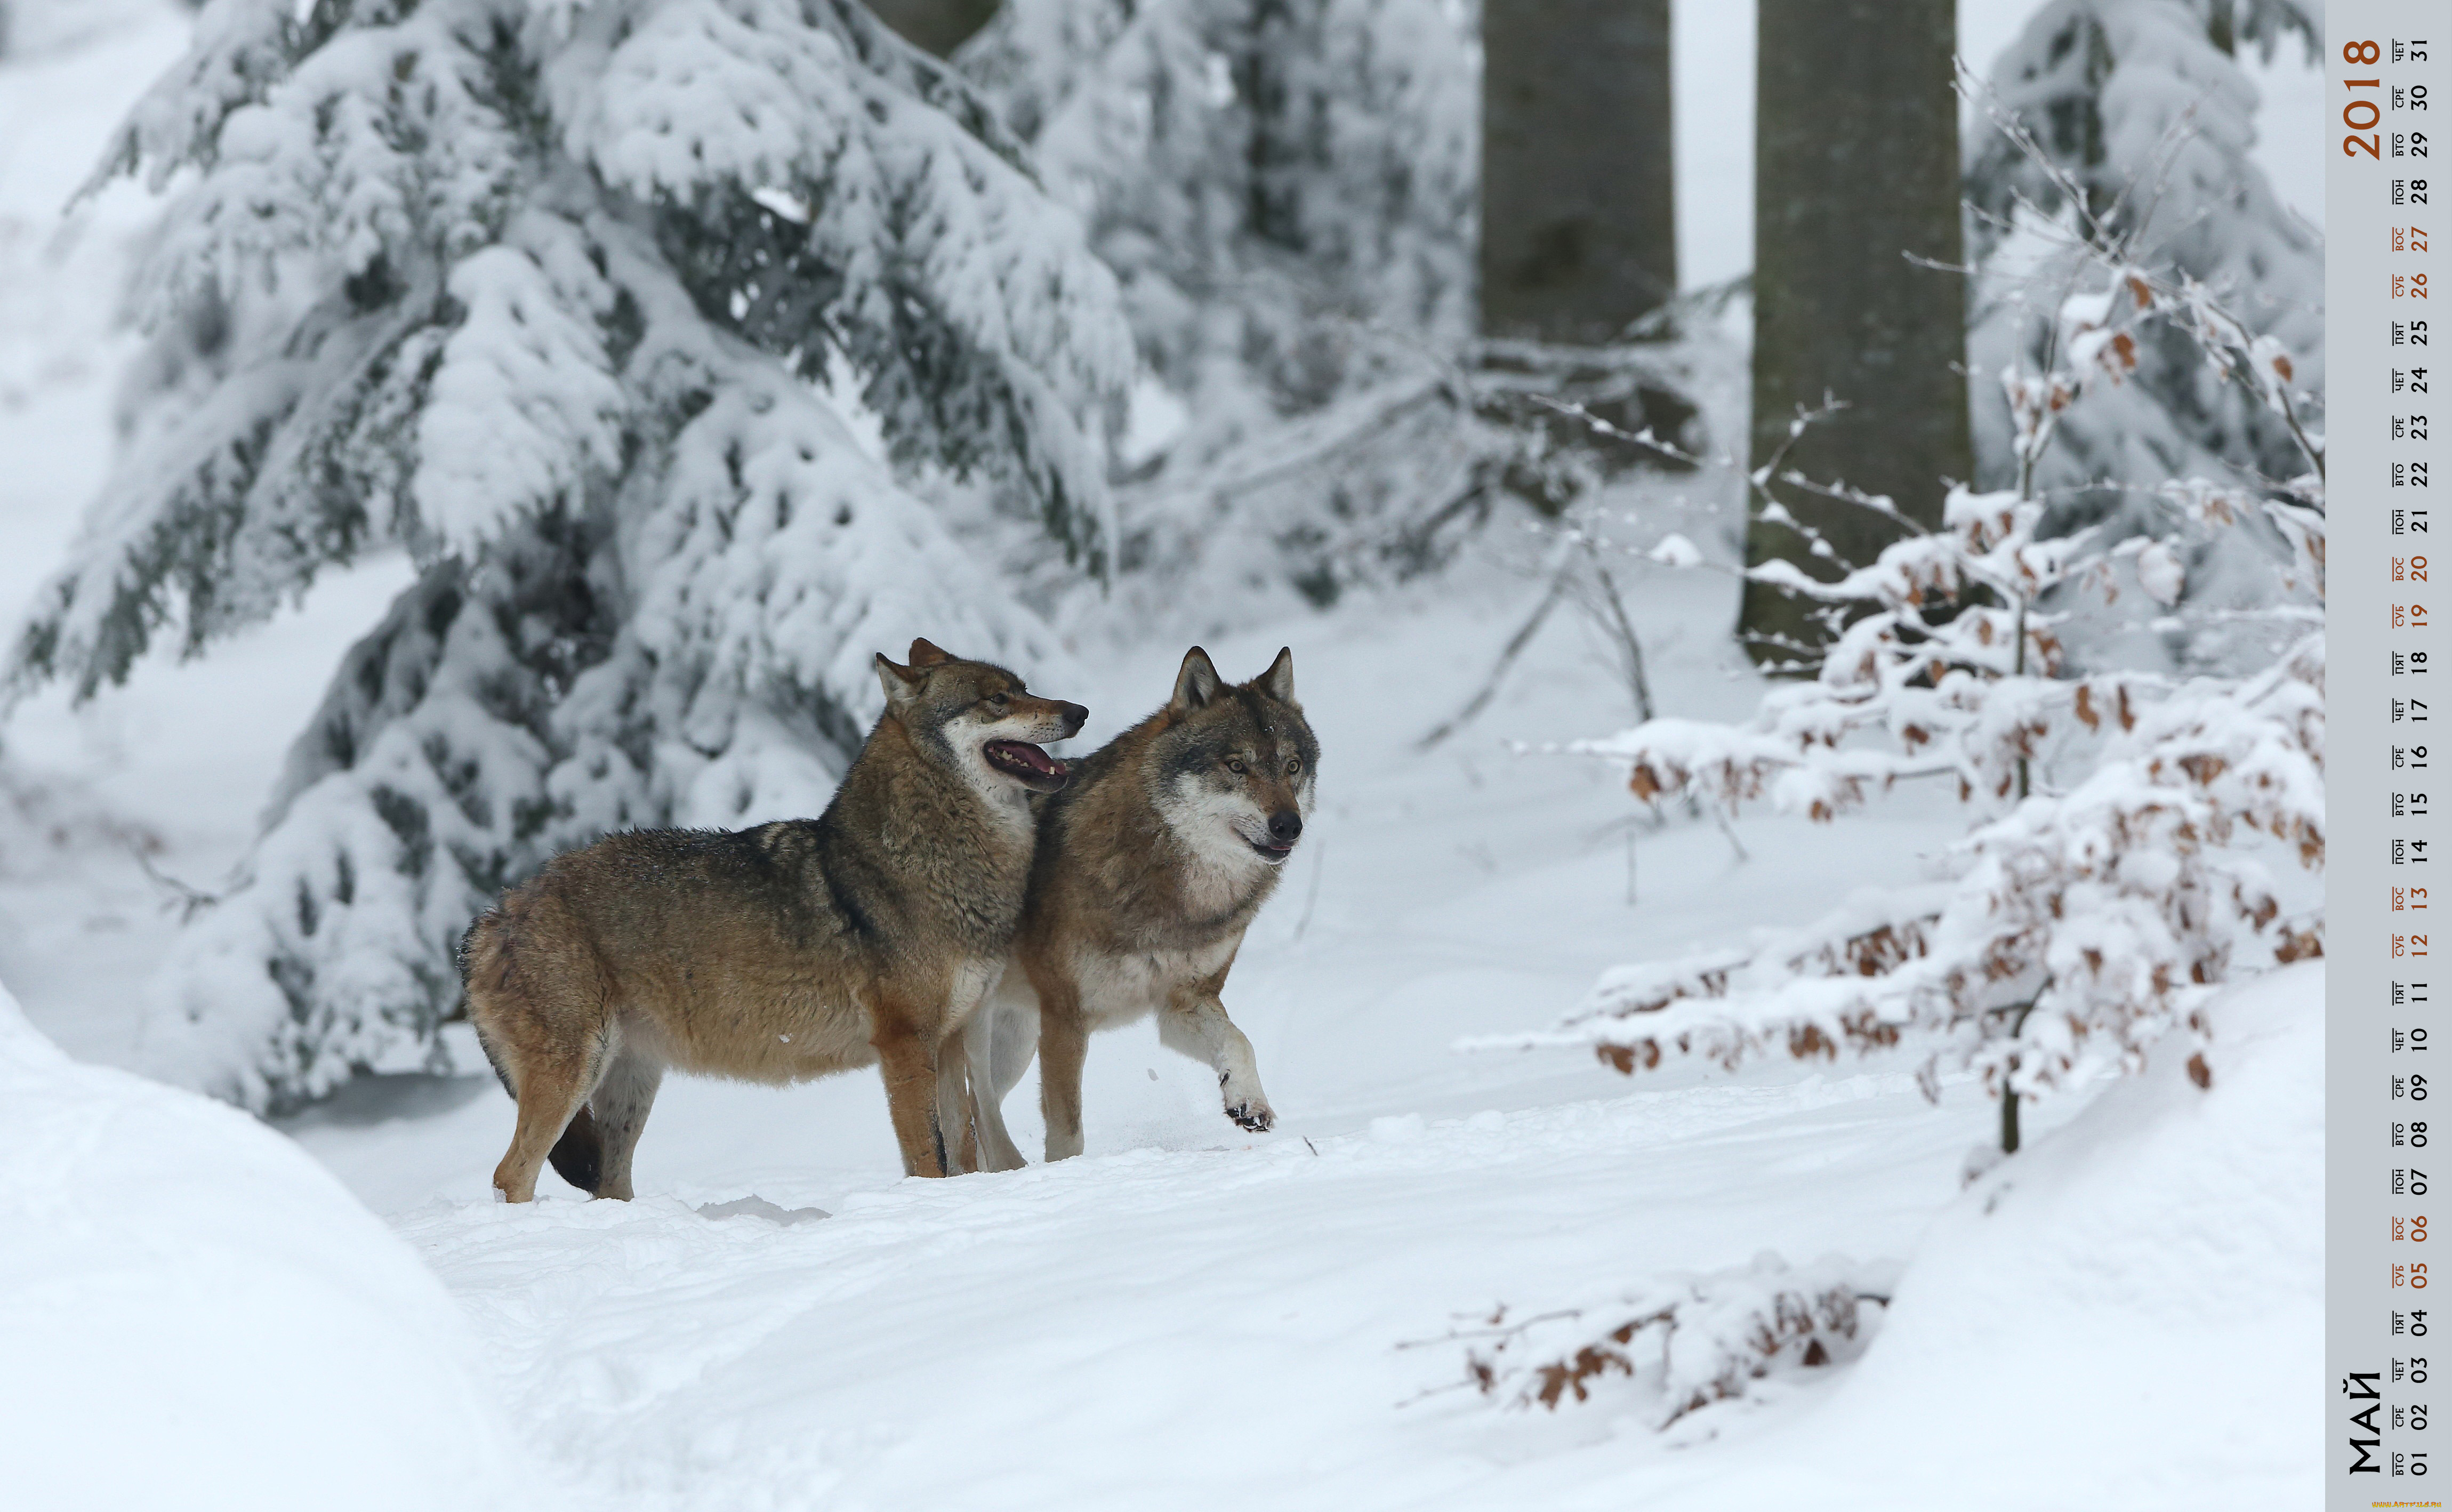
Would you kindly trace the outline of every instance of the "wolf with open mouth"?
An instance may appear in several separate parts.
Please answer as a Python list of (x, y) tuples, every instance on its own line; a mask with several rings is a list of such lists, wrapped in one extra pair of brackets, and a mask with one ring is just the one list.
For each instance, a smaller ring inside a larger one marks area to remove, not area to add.
[(907, 1173), (946, 1175), (964, 1085), (959, 1033), (1002, 969), (1022, 908), (1038, 835), (1030, 799), (1064, 789), (1070, 770), (1038, 744), (1077, 735), (1087, 716), (1080, 705), (1036, 697), (1006, 668), (955, 658), (920, 638), (904, 665), (876, 658), (887, 706), (821, 816), (733, 832), (664, 830), (620, 833), (557, 857), (472, 924), (460, 952), (463, 977), (479, 1040), (518, 1106), (516, 1129), (493, 1184), (506, 1201), (527, 1202), (545, 1159), (572, 1184), (598, 1196), (630, 1198), (632, 1153), (665, 1068), (781, 1084), (878, 1063)]
[(1089, 1033), (1158, 1012), (1161, 1041), (1216, 1071), (1225, 1115), (1244, 1129), (1264, 1131), (1275, 1122), (1247, 1037), (1230, 1020), (1218, 996), (1248, 925), (1275, 890), (1314, 804), (1318, 744), (1295, 697), (1290, 649), (1252, 682), (1225, 686), (1203, 650), (1187, 653), (1167, 705), (1082, 761), (1064, 791), (1038, 800), (1039, 838), (1027, 902), (1001, 981), (964, 1030), (972, 1133), (960, 1154), (973, 1168), (1012, 1169), (1024, 1164), (1001, 1118), (1001, 1101), (1038, 1056), (1049, 1161), (1081, 1152), (1080, 1075)]

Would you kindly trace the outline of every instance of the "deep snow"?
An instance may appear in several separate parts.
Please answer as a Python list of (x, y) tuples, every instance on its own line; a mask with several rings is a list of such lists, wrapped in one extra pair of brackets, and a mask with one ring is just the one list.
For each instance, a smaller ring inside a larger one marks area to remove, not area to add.
[[(2179, 1045), (1960, 1196), (1951, 1172), (1990, 1111), (1962, 1086), (1930, 1110), (1895, 1069), (1745, 1084), (1671, 1072), (1651, 1090), (1458, 1116), (1470, 1071), (1422, 1114), (1291, 1117), (1296, 1131), (1220, 1140), (1191, 1108), (1135, 1149), (1094, 1120), (1092, 1155), (1055, 1167), (938, 1182), (894, 1179), (880, 1130), (880, 1109), (679, 1083), (668, 1092), (641, 1201), (500, 1207), (475, 1195), (509, 1118), (502, 1099), (303, 1140), (366, 1189), (421, 1168), (446, 1192), (393, 1215), (465, 1310), (490, 1379), (472, 1387), (403, 1346), (461, 1333), (372, 1223), (326, 1188), (321, 1211), (254, 1177), (256, 1165), (306, 1164), (238, 1115), (112, 1071), (51, 1068), (169, 1108), (183, 1157), (161, 1168), (162, 1119), (91, 1131), (10, 1086), (40, 1161), (74, 1128), (92, 1154), (48, 1169), (117, 1229), (91, 1247), (5, 1245), (12, 1346), (35, 1317), (95, 1308), (130, 1330), (105, 1379), (216, 1392), (258, 1422), (334, 1425), (317, 1444), (397, 1452), (405, 1390), (415, 1442), (491, 1454), (475, 1404), (501, 1399), (506, 1425), (590, 1503), (630, 1507), (1180, 1507), (1250, 1497), (1291, 1507), (2282, 1507), (2306, 1504), (2318, 1464), (2294, 1386), (2314, 1374), (2321, 1274), (2321, 967), (2297, 967), (2218, 1003), (2211, 1091), (2189, 1084)], [(1869, 1354), (1829, 1382), (1789, 1378), (1654, 1435), (1623, 1395), (1550, 1414), (1502, 1408), (1461, 1389), (1462, 1349), (1438, 1336), (1504, 1300), (1525, 1312), (1670, 1270), (1739, 1265), (1762, 1249), (1915, 1256)], [(166, 1215), (213, 1228), (264, 1312), (128, 1306), (141, 1286), (219, 1275), (210, 1247), (160, 1255)], [(351, 1286), (406, 1293), (406, 1315), (340, 1333), (292, 1270), (339, 1264)], [(19, 1166), (0, 1199), (30, 1219), (57, 1212)], [(54, 1388), (42, 1401), (70, 1406), (55, 1443), (105, 1417)], [(127, 1199), (149, 1179), (184, 1188), (185, 1205)], [(70, 1359), (65, 1329), (19, 1358)], [(19, 1281), (49, 1263), (49, 1294)], [(1264, 1039), (1264, 1063), (1302, 1064)]]
[(476, 1337), (427, 1265), (293, 1143), (233, 1109), (114, 1070), (75, 1064), (33, 1029), (3, 987), (0, 993), (0, 1501), (18, 1508), (401, 1509), (553, 1504), (558, 1499), (517, 1449), (475, 1369)]
[[(2199, 1094), (2165, 1051), (2142, 1079), (2031, 1118), (2047, 1134), (1967, 1196), (1957, 1174), (1994, 1109), (1964, 1082), (1932, 1109), (1915, 1092), (1908, 1061), (1663, 1070), (1631, 1082), (1565, 1054), (1455, 1054), (1455, 1036), (1543, 1022), (1606, 962), (1742, 937), (1748, 922), (1798, 919), (1835, 883), (1903, 874), (1945, 828), (1916, 812), (1832, 829), (1746, 819), (1747, 863), (1706, 823), (1639, 839), (1638, 907), (1625, 907), (1620, 789), (1585, 766), (1472, 749), (1422, 760), (1408, 674), (1487, 645), (1491, 626), (1453, 606), (1307, 638), (1296, 670), (1325, 743), (1324, 807), (1227, 992), (1286, 1123), (1256, 1139), (1224, 1123), (1206, 1075), (1137, 1027), (1094, 1043), (1087, 1097), (1090, 1154), (1067, 1165), (931, 1183), (900, 1179), (873, 1075), (776, 1090), (674, 1078), (642, 1145), (637, 1204), (581, 1203), (548, 1178), (545, 1201), (514, 1210), (486, 1200), (512, 1109), (484, 1075), (377, 1082), (291, 1126), (299, 1141), (391, 1222), (465, 1307), (508, 1422), (587, 1501), (627, 1507), (1176, 1507), (1251, 1498), (1292, 1507), (1705, 1506), (2275, 1507), (2304, 1505), (2316, 1463), (2289, 1387), (2316, 1360), (2320, 973), (2286, 972), (2217, 1013), (2214, 1090)], [(1762, 1251), (1909, 1260), (1886, 1337), (1831, 1380), (1788, 1378), (1654, 1435), (1637, 1403), (1610, 1397), (1553, 1415), (1503, 1409), (1461, 1388), (1463, 1350), (1440, 1336), (1502, 1302), (1528, 1312), (1673, 1271), (1740, 1267)], [(1589, 701), (1570, 632), (1493, 717), (1539, 724)], [(1117, 662), (1115, 686), (1162, 687), (1161, 647)], [(1689, 659), (1662, 696), (1708, 704), (1715, 679)], [(1263, 664), (1263, 637), (1212, 647), (1230, 675)], [(1038, 1133), (1027, 1081), (1011, 1107), (1025, 1149)], [(1133, 710), (1102, 688), (1107, 727)]]

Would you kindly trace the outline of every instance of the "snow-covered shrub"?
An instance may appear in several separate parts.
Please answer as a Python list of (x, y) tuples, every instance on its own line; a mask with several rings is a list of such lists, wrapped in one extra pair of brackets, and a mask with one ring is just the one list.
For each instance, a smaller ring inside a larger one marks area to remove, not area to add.
[[(1947, 780), (1979, 815), (1930, 884), (1856, 898), (1815, 925), (1760, 948), (1611, 972), (1575, 1013), (1549, 1033), (1484, 1043), (1587, 1045), (1622, 1072), (1656, 1066), (1666, 1054), (1704, 1053), (1726, 1064), (1772, 1049), (1804, 1058), (1923, 1041), (1928, 1092), (1943, 1064), (1976, 1070), (2003, 1102), (2002, 1149), (2018, 1148), (2018, 1099), (2112, 1069), (2129, 1070), (2175, 1025), (2202, 1029), (2201, 1003), (2225, 978), (2322, 952), (2322, 915), (2288, 910), (2267, 857), (2320, 870), (2323, 859), (2323, 500), (2319, 445), (2300, 423), (2291, 361), (2269, 337), (2251, 337), (2195, 284), (2170, 287), (2128, 267), (2063, 304), (2055, 346), (2067, 366), (2008, 378), (2022, 487), (1999, 493), (1950, 492), (1941, 531), (1926, 531), (1881, 499), (1827, 491), (1895, 520), (1902, 534), (1877, 560), (1825, 584), (1777, 560), (1748, 571), (1829, 605), (1834, 638), (1803, 681), (1769, 690), (1752, 720), (1736, 726), (1666, 717), (1570, 748), (1621, 764), (1642, 801), (1767, 802), (1827, 822), (1908, 779)], [(2087, 388), (2130, 375), (2144, 325), (2179, 324), (2212, 365), (2260, 396), (2314, 470), (2271, 496), (2196, 481), (2172, 483), (2143, 501), (2144, 533), (2109, 520), (2047, 539), (2032, 481), (2060, 418)], [(2265, 645), (2261, 671), (2190, 677), (2134, 668), (2069, 666), (2059, 629), (2084, 596), (2112, 599), (2142, 589), (2159, 627)], [(2188, 551), (2208, 533), (2254, 531), (2281, 557), (2265, 608), (2252, 614), (2191, 604), (2184, 594)]]
[[(888, 32), (855, 0), (619, 0), (582, 6), (506, 0), (213, 0), (188, 54), (138, 105), (104, 167), (180, 186), (137, 294), (155, 344), (130, 398), (129, 451), (17, 646), (11, 687), (60, 677), (89, 694), (169, 631), (188, 655), (295, 598), (322, 569), (382, 547), (406, 548), (421, 576), (346, 658), (276, 792), (266, 832), (227, 898), (193, 924), (164, 977), (156, 1064), (256, 1108), (319, 1094), (362, 1067), (416, 1060), (457, 994), (449, 950), (473, 911), (555, 848), (623, 823), (726, 823), (815, 810), (880, 700), (867, 657), (919, 634), (1039, 670), (1053, 641), (887, 468), (968, 475), (1035, 519), (1082, 570), (1104, 571), (1114, 549), (1097, 427), (1131, 375), (1132, 346), (1112, 279), (971, 87)], [(857, 396), (886, 457), (872, 458), (838, 411)]]
[(1862, 1265), (1834, 1255), (1797, 1269), (1767, 1251), (1748, 1266), (1699, 1275), (1666, 1277), (1598, 1306), (1552, 1310), (1511, 1323), (1505, 1307), (1451, 1337), (1467, 1342), (1465, 1377), (1482, 1394), (1516, 1406), (1554, 1408), (1601, 1395), (1636, 1397), (1655, 1428), (1664, 1428), (1695, 1410), (1743, 1396), (1760, 1380), (1781, 1373), (1849, 1363), (1869, 1345), (1899, 1271), (1895, 1264)]
[[(1977, 122), (1968, 136), (1967, 187), (1974, 211), (1969, 250), (1980, 270), (1972, 291), (1969, 365), (1979, 373), (2052, 370), (2061, 305), (2108, 261), (2147, 269), (2163, 282), (2207, 286), (2253, 337), (2272, 337), (2296, 357), (2300, 386), (2323, 393), (2323, 236), (2280, 201), (2252, 155), (2258, 93), (2231, 54), (2244, 42), (2267, 56), (2295, 36), (2314, 63), (2323, 27), (2317, 8), (2287, 0), (2049, 0), (1971, 91)], [(2164, 324), (2136, 331), (2130, 381), (2078, 395), (2060, 417), (2057, 445), (2038, 462), (2037, 487), (2072, 519), (2094, 519), (2121, 507), (2118, 486), (2246, 468), (2279, 480), (2301, 471), (2297, 440), (2259, 392), (2205, 364), (2185, 327)], [(1972, 395), (1981, 482), (2007, 487), (2016, 467), (2020, 421), (2001, 391), (1980, 383)]]
[[(2134, 1504), (2141, 1465), (2186, 1489), (2172, 1505), (2225, 1507), (2315, 1504), (2323, 1471), (2298, 1436), (2290, 1389), (2321, 1367), (2324, 1316), (2324, 963), (2315, 960), (2225, 988), (2208, 1002), (2210, 1089), (2192, 1075), (2187, 1031), (2014, 1161), (1996, 1167), (1929, 1216), (1905, 1264), (1738, 1269), (1600, 1292), (1536, 1295), (1409, 1346), (1465, 1361), (1464, 1378), (1431, 1389), (1480, 1388), (1493, 1400), (1529, 1410), (1555, 1382), (1554, 1400), (1659, 1424), (1699, 1389), (1781, 1395), (1830, 1372), (1805, 1368), (1808, 1326), (1847, 1377), (1782, 1428), (1795, 1436), (1787, 1455), (1741, 1449), (1693, 1483), (1719, 1506), (1789, 1505), (1802, 1484), (1847, 1489), (1839, 1506), (1925, 1508), (1961, 1503), (2066, 1508)], [(2087, 1452), (2052, 1457), (2047, 1489), (2019, 1481), (2024, 1497), (1968, 1498), (1987, 1467), (2025, 1466), (2041, 1424)], [(2203, 1361), (2197, 1389), (2174, 1394), (2161, 1377), (2168, 1359)], [(1691, 1443), (1713, 1431), (1709, 1417), (1670, 1431)], [(1854, 1305), (1853, 1335), (1832, 1326)]]

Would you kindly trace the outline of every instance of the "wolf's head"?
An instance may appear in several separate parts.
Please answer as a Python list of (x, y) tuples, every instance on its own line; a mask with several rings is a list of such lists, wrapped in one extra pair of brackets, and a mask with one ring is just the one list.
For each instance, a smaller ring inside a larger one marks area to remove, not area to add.
[(1283, 648), (1265, 674), (1241, 685), (1224, 685), (1203, 649), (1195, 646), (1184, 658), (1166, 714), (1169, 721), (1153, 745), (1153, 800), (1167, 823), (1196, 853), (1218, 864), (1280, 866), (1291, 854), (1314, 803), (1317, 742), (1295, 697), (1291, 651)]
[(1043, 752), (1037, 742), (1063, 739), (1078, 734), (1087, 717), (1083, 706), (1029, 695), (1020, 677), (995, 664), (954, 658), (923, 638), (913, 641), (904, 666), (878, 654), (876, 664), (891, 716), (900, 719), (924, 751), (952, 765), (976, 785), (990, 790), (1015, 785), (1050, 794), (1064, 787), (1070, 775), (1066, 764)]

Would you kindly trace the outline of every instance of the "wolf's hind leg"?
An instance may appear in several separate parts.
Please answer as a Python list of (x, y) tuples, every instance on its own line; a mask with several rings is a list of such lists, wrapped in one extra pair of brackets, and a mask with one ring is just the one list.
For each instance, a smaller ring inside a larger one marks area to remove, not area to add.
[(594, 1178), (596, 1141), (592, 1123), (575, 1119), (602, 1076), (615, 1029), (608, 1013), (611, 981), (603, 961), (592, 946), (583, 911), (575, 911), (547, 874), (515, 890), (473, 924), (463, 943), (462, 965), (469, 1016), (489, 1061), (518, 1105), (513, 1138), (494, 1175), (494, 1188), (507, 1202), (531, 1201), (539, 1169), (550, 1154), (584, 1187)]
[[(593, 1192), (597, 1183), (596, 1169), (597, 1150), (595, 1132), (583, 1104), (564, 1128), (548, 1155), (558, 1171), (571, 1184)], [(519, 1086), (504, 1053), (486, 1031), (482, 1015), (469, 1015), (482, 1050), (506, 1094), (518, 1104)], [(496, 1181), (497, 1194), (507, 1195), (503, 1184), (504, 1168), (498, 1168)]]
[(660, 1086), (663, 1065), (636, 1047), (624, 1045), (613, 1055), (589, 1101), (588, 1111), (597, 1131), (600, 1154), (596, 1196), (627, 1201), (633, 1197), (632, 1162), (635, 1148)]
[(1247, 1037), (1231, 1022), (1212, 984), (1203, 983), (1177, 992), (1158, 1017), (1161, 1044), (1209, 1065), (1219, 1077), (1223, 1111), (1233, 1122), (1249, 1131), (1265, 1131), (1274, 1126), (1275, 1114), (1261, 1088), (1256, 1059)]
[(518, 1111), (512, 1142), (494, 1175), (493, 1185), (505, 1202), (531, 1202), (540, 1167), (592, 1091), (603, 1068), (602, 1046), (592, 1038), (564, 1055), (528, 1057), (516, 1072)]
[(1084, 1148), (1081, 1115), (1081, 1086), (1089, 1027), (1082, 1021), (1079, 994), (1071, 982), (1054, 977), (1033, 977), (1039, 998), (1038, 1057), (1040, 1065), (1042, 1109), (1046, 1124), (1045, 1151), (1049, 1163), (1078, 1156)]

